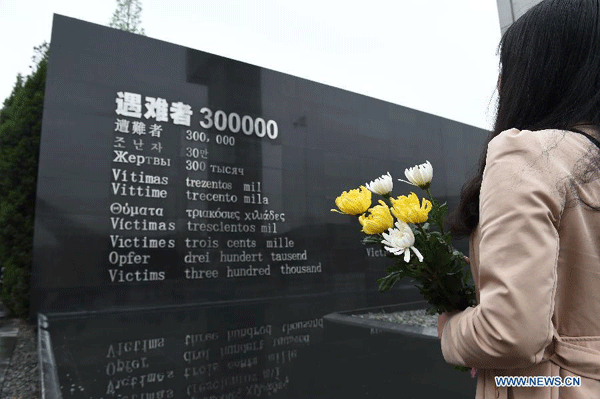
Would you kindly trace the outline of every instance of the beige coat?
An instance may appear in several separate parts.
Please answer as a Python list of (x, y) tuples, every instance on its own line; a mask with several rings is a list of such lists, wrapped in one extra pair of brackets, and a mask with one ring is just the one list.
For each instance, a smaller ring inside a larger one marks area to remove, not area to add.
[[(534, 132), (511, 129), (500, 134), (489, 143), (480, 197), (480, 221), (470, 240), (470, 261), (478, 295), (478, 304), (450, 318), (444, 328), (441, 344), (446, 362), (478, 368), (476, 399), (600, 399), (600, 211), (589, 210), (580, 199), (600, 207), (600, 182), (597, 164), (593, 165), (586, 161), (586, 153), (597, 150), (589, 139), (578, 133), (555, 130), (547, 130)], [(574, 376), (581, 376), (582, 387), (496, 387), (494, 376)], [(586, 129), (587, 133), (599, 139), (598, 132)]]

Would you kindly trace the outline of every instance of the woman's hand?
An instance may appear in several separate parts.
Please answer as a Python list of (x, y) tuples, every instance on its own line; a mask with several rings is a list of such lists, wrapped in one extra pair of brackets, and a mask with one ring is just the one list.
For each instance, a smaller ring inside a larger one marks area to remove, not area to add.
[(441, 340), (443, 332), (444, 327), (448, 319), (459, 312), (460, 311), (454, 311), (452, 312), (445, 312), (439, 315), (438, 318), (437, 326), (438, 334), (439, 339)]

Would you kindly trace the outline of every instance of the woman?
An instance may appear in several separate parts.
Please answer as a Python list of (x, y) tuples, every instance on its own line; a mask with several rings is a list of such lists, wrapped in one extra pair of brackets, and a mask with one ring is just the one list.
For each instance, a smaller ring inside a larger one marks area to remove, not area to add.
[[(443, 355), (447, 362), (477, 368), (478, 374), (476, 398), (600, 399), (600, 0), (546, 0), (533, 7), (506, 31), (500, 45), (501, 70), (498, 85), (499, 96), (496, 123), (481, 160), (478, 175), (463, 187), (460, 204), (451, 221), (451, 227), (456, 236), (470, 235), (470, 263), (477, 291), (478, 305), (459, 312), (440, 315), (438, 323)], [(496, 385), (496, 376), (542, 376), (581, 377), (581, 387), (502, 387)]]

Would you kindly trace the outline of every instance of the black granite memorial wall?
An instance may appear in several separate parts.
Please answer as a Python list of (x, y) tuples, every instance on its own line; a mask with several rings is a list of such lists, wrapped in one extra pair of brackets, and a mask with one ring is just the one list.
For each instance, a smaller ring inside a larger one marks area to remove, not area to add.
[[(194, 303), (199, 304), (311, 295), (377, 291), (376, 281), (388, 264), (382, 253), (361, 246), (358, 222), (330, 213), (337, 195), (389, 172), (396, 178), (403, 178), (404, 169), (429, 160), (434, 167), (433, 195), (454, 205), (463, 181), (473, 169), (487, 133), (481, 129), (307, 80), (173, 44), (61, 16), (55, 14), (53, 28), (43, 116), (35, 223), (32, 312), (83, 311)], [(408, 282), (381, 298), (389, 303), (420, 299)], [(396, 182), (396, 194), (409, 194), (413, 187)]]

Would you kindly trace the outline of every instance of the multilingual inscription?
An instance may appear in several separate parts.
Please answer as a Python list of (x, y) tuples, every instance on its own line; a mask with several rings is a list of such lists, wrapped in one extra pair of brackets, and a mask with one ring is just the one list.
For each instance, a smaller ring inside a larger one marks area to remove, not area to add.
[(307, 320), (293, 320), (285, 323), (248, 325), (226, 328), (183, 331), (179, 334), (117, 341), (102, 347), (102, 391), (100, 398), (136, 399), (153, 398), (191, 398), (189, 399), (267, 397), (287, 389), (294, 379), (292, 375), (295, 360), (302, 355), (304, 349), (323, 340), (323, 319), (319, 317)]
[[(285, 211), (272, 204), (270, 197), (282, 194), (270, 189), (268, 181), (263, 181), (255, 171), (257, 166), (236, 157), (243, 164), (233, 165), (224, 163), (221, 156), (247, 140), (265, 140), (276, 143), (280, 133), (276, 120), (204, 107), (197, 108), (179, 101), (169, 101), (156, 95), (118, 91), (115, 98), (116, 104), (111, 168), (109, 219), (110, 229), (106, 276), (110, 283), (151, 283), (178, 279), (191, 280), (266, 279), (281, 276), (285, 278), (322, 273), (322, 262), (312, 258), (308, 248), (298, 248), (293, 239), (280, 232), (287, 221)], [(171, 258), (157, 255), (171, 250)]]
[(287, 389), (290, 383), (290, 371), (299, 354), (315, 340), (320, 341), (323, 328), (323, 318), (317, 318), (309, 320), (299, 320), (277, 325), (266, 324), (241, 327), (216, 332), (197, 332), (186, 335), (184, 342), (186, 350), (183, 355), (186, 366), (184, 370), (185, 388), (186, 397), (193, 398), (227, 397), (231, 398), (264, 397), (271, 396)]

